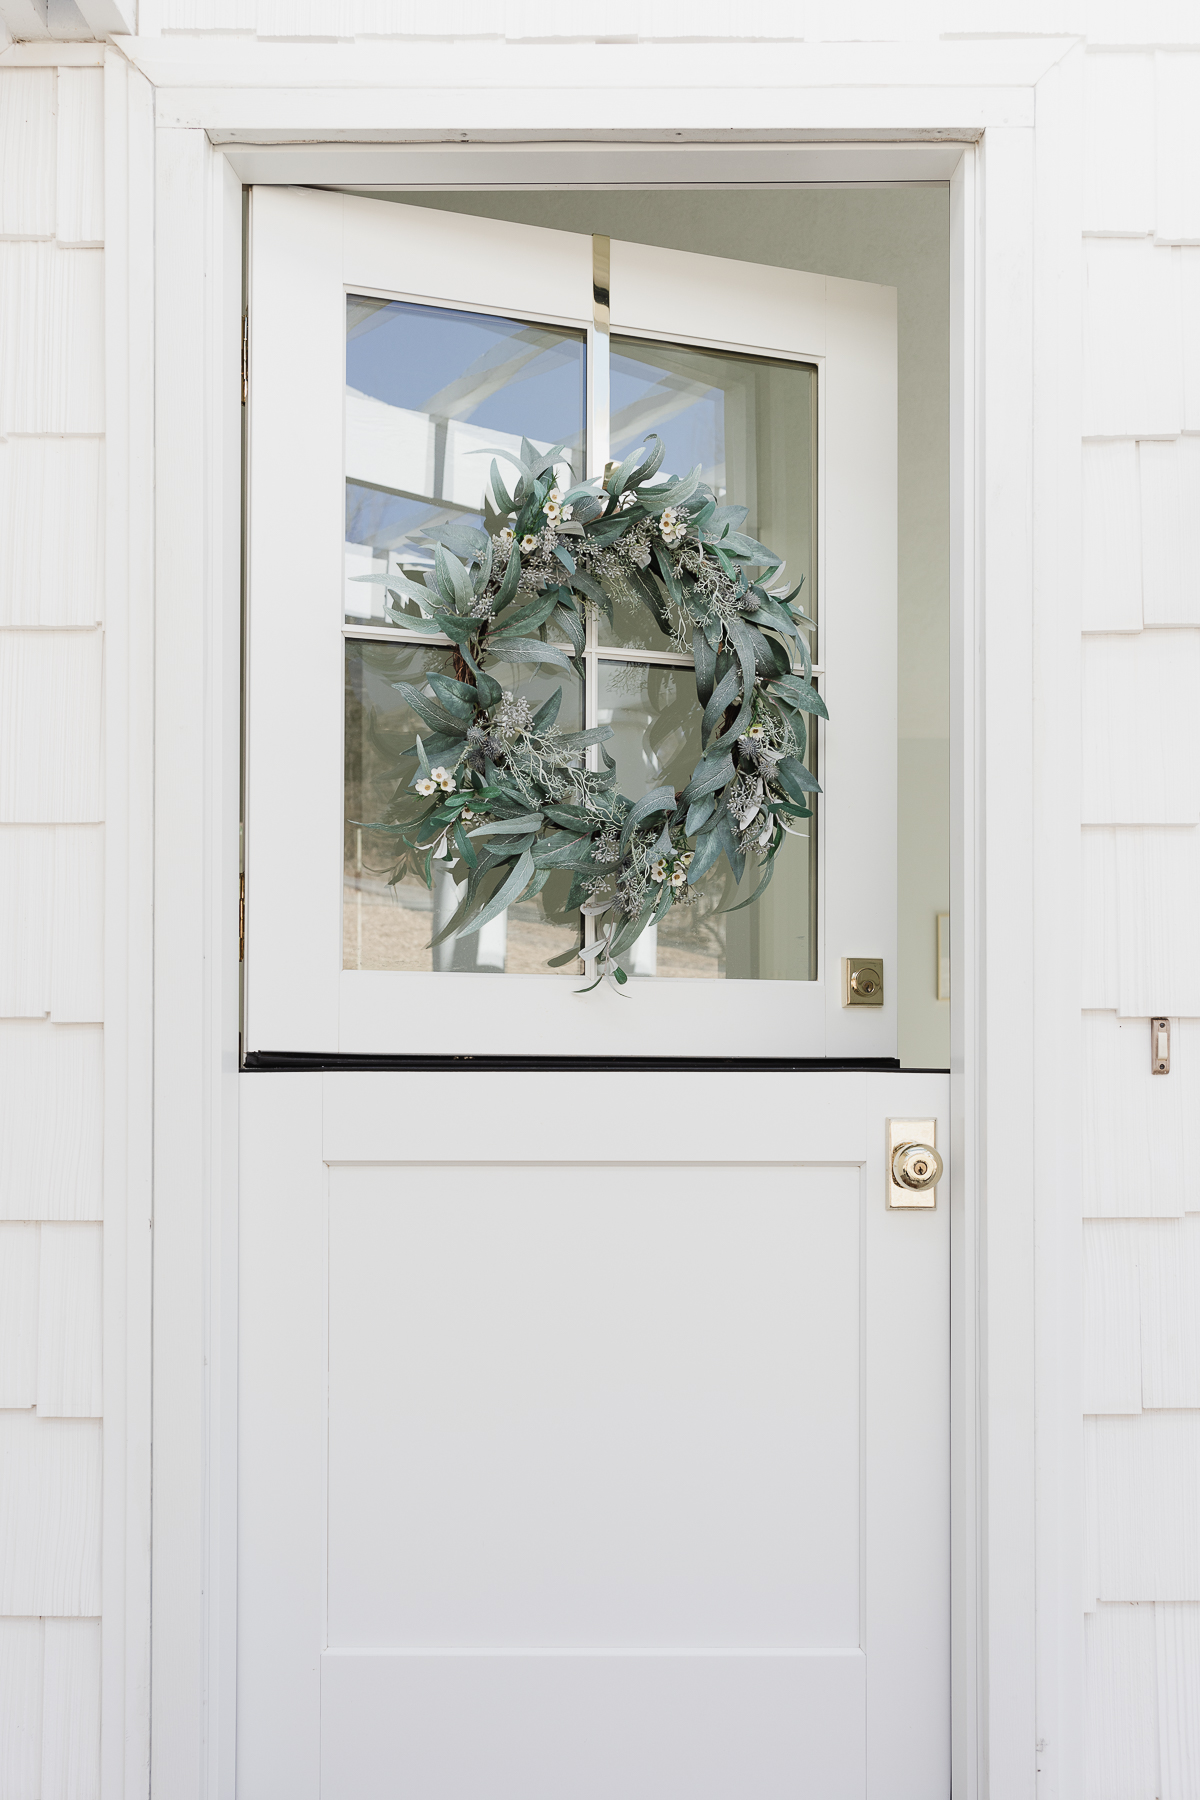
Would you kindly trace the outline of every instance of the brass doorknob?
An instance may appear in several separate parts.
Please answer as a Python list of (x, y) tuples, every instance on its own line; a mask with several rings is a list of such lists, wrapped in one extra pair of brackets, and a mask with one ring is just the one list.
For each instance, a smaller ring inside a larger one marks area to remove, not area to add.
[(852, 992), (863, 997), (872, 996), (881, 990), (881, 982), (878, 971), (873, 964), (865, 964), (854, 970), (850, 977), (849, 984)]
[(892, 1159), (892, 1172), (894, 1180), (900, 1185), (911, 1190), (922, 1191), (935, 1186), (943, 1173), (943, 1161), (937, 1149), (925, 1144), (908, 1144), (897, 1148)]

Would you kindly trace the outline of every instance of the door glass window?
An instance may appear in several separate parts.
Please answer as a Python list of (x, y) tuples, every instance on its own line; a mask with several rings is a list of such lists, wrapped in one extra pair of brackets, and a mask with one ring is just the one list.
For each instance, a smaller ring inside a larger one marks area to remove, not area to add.
[[(584, 922), (563, 910), (571, 879), (566, 873), (474, 934), (431, 945), (461, 898), (449, 865), (431, 860), (432, 889), (411, 869), (396, 878), (397, 830), (421, 808), (408, 786), (414, 765), (400, 758), (422, 726), (397, 690), (402, 682), (420, 687), (430, 673), (453, 674), (453, 646), (439, 638), (415, 637), (385, 618), (382, 576), (400, 571), (419, 583), (433, 563), (429, 531), (456, 519), (479, 525), (490, 451), (564, 443), (563, 480), (581, 479), (585, 465), (585, 348), (582, 333), (498, 317), (353, 295), (347, 299), (344, 958), (346, 969), (548, 974), (547, 963), (584, 939)], [(789, 589), (802, 580), (805, 610), (814, 618), (815, 370), (798, 363), (618, 337), (611, 352), (610, 454), (619, 461), (651, 431), (665, 440), (664, 470), (683, 475), (695, 465), (719, 502), (748, 506), (744, 530), (780, 552)], [(490, 673), (534, 710), (561, 684), (563, 729), (610, 724), (620, 791), (631, 799), (666, 781), (682, 792), (701, 753), (690, 645), (665, 636), (643, 608), (614, 597), (614, 621), (598, 618), (588, 627), (583, 684), (550, 668), (491, 666)], [(725, 863), (698, 885), (694, 905), (672, 911), (634, 945), (624, 964), (633, 976), (791, 980), (815, 979), (816, 837), (788, 837), (765, 895), (734, 912), (756, 889), (760, 875), (752, 862), (740, 891)], [(576, 979), (582, 966), (569, 958), (559, 972)]]

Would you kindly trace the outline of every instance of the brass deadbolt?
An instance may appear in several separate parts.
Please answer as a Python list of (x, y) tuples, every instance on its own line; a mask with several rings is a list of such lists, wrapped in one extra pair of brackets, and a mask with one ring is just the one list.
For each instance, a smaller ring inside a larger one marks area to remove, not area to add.
[(882, 959), (877, 958), (844, 958), (843, 963), (843, 1005), (847, 1007), (881, 1007), (884, 1002), (884, 972)]
[(909, 1144), (897, 1148), (892, 1159), (892, 1172), (895, 1182), (907, 1189), (920, 1192), (936, 1185), (943, 1171), (943, 1161), (937, 1149), (925, 1144)]

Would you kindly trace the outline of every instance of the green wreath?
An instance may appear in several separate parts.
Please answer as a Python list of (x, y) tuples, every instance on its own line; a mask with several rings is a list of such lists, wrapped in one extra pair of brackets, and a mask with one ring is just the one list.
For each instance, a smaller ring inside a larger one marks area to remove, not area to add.
[[(618, 959), (674, 906), (693, 904), (699, 882), (725, 857), (738, 884), (754, 857), (762, 878), (736, 910), (754, 903), (769, 884), (790, 820), (810, 818), (809, 797), (821, 789), (804, 762), (808, 715), (829, 716), (812, 682), (809, 649), (799, 627), (814, 623), (795, 604), (798, 593), (769, 590), (782, 559), (739, 530), (748, 509), (719, 505), (699, 473), (652, 482), (663, 460), (662, 441), (652, 435), (620, 465), (561, 494), (554, 473), (563, 444), (542, 455), (525, 439), (520, 454), (493, 453), (484, 531), (458, 522), (433, 532), (434, 565), (423, 586), (398, 573), (357, 578), (385, 584), (385, 615), (408, 631), (443, 635), (453, 644), (455, 679), (432, 671), (422, 685), (394, 684), (429, 731), (402, 754), (416, 757), (416, 773), (398, 788), (385, 817), (369, 826), (398, 840), (392, 885), (412, 869), (432, 888), (434, 859), (448, 860), (466, 891), (454, 915), (430, 943), (475, 933), (512, 904), (537, 895), (555, 870), (573, 873), (561, 923), (580, 913), (597, 921), (596, 941), (549, 960), (548, 967), (596, 959), (594, 982), (626, 983)], [(663, 785), (634, 801), (618, 792), (609, 725), (565, 733), (557, 725), (562, 686), (536, 712), (487, 674), (488, 661), (557, 666), (582, 678), (586, 620), (592, 608), (612, 619), (612, 595), (643, 604), (677, 651), (693, 655), (703, 753), (682, 793)], [(521, 477), (510, 496), (494, 456), (516, 463)], [(604, 767), (587, 768), (587, 751), (596, 745)], [(544, 639), (566, 639), (574, 655)]]

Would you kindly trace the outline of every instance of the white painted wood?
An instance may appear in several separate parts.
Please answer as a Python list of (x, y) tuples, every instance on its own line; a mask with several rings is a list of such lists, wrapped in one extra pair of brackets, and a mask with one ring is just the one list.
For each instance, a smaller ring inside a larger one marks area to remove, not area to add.
[(1097, 234), (1140, 236), (1155, 231), (1154, 58), (1147, 52), (1109, 53), (1086, 56), (1085, 101), (1085, 182), (1083, 224), (1086, 231)]
[(1196, 723), (1191, 698), (1200, 686), (1200, 633), (1193, 630), (1161, 630), (1132, 636), (1090, 635), (1083, 640), (1083, 776), (1082, 819), (1085, 824), (1195, 825), (1200, 819), (1200, 761), (1196, 749)]
[(0, 562), (0, 626), (90, 626), (102, 619), (103, 521), (103, 445), (98, 438), (17, 438), (0, 444), (0, 524), (6, 551)]
[[(322, 1795), (338, 1800), (380, 1800), (395, 1792), (397, 1752), (376, 1734), (363, 1731), (363, 1714), (391, 1720), (403, 1745), (403, 1772), (422, 1792), (518, 1794), (531, 1800), (554, 1800), (566, 1790), (586, 1800), (601, 1800), (617, 1791), (636, 1800), (673, 1796), (717, 1800), (748, 1782), (764, 1800), (780, 1800), (802, 1788), (841, 1800), (865, 1793), (864, 1774), (850, 1722), (859, 1723), (865, 1711), (864, 1659), (857, 1653), (781, 1656), (674, 1656), (661, 1653), (645, 1657), (551, 1656), (427, 1659), (327, 1654), (323, 1659)], [(464, 1715), (473, 1721), (470, 1733), (460, 1729)]]
[(1196, 1181), (1200, 1168), (1190, 1169), (1185, 1147), (1185, 1125), (1194, 1103), (1197, 1075), (1195, 1050), (1183, 1041), (1169, 1081), (1153, 1074), (1149, 1062), (1149, 1018), (1122, 1019), (1114, 1012), (1083, 1013), (1083, 1160), (1082, 1187), (1084, 1216), (1095, 1218), (1179, 1217), (1188, 1202), (1200, 1204)]
[(1147, 1408), (1200, 1408), (1200, 1218), (1193, 1214), (1176, 1221), (1141, 1225), (1137, 1229), (1137, 1248), (1140, 1285), (1142, 1400)]
[(29, 1223), (0, 1223), (0, 1409), (31, 1409), (37, 1398), (38, 1265), (39, 1226)]
[(1135, 1227), (1106, 1220), (1089, 1222), (1084, 1226), (1083, 1411), (1088, 1414), (1139, 1414), (1142, 1408), (1141, 1326), (1138, 1251), (1143, 1239)]
[(1195, 827), (1147, 827), (1134, 831), (1117, 831), (1117, 909), (1119, 924), (1119, 1010), (1123, 1016), (1145, 1017), (1159, 1011), (1200, 1017), (1200, 948), (1193, 931), (1191, 899), (1200, 882), (1200, 831)]
[(0, 242), (0, 431), (94, 433), (103, 429), (103, 269), (100, 251), (60, 249), (52, 243)]
[(151, 1157), (153, 1145), (151, 963), (145, 949), (153, 940), (153, 368), (144, 348), (154, 341), (153, 93), (117, 49), (104, 58), (106, 491), (105, 996), (102, 1180), (107, 1200), (104, 1269), (102, 1783), (105, 1800), (122, 1800), (149, 1790), (150, 1604), (151, 1487), (150, 1482)]
[(1200, 56), (1192, 51), (1160, 50), (1155, 55), (1156, 186), (1155, 231), (1158, 242), (1197, 244), (1200, 240)]
[(1155, 1609), (1149, 1606), (1102, 1606), (1085, 1620), (1087, 1695), (1087, 1759), (1083, 1792), (1099, 1800), (1159, 1800), (1158, 1707), (1155, 1661)]
[(28, 1411), (0, 1413), (0, 1614), (78, 1616), (97, 1616), (100, 1610), (100, 1422), (41, 1418)]
[(1083, 443), (1083, 561), (1082, 624), (1085, 631), (1140, 631), (1143, 623), (1142, 600), (1142, 544), (1139, 499), (1138, 445), (1133, 439)]
[(1081, 938), (1082, 1004), (1084, 1008), (1117, 1010), (1120, 1003), (1118, 956), (1117, 881), (1116, 873), (1117, 834), (1109, 828), (1085, 828), (1082, 833), (1082, 929)]
[(1159, 1732), (1160, 1794), (1163, 1800), (1184, 1800), (1195, 1791), (1200, 1768), (1200, 1607), (1194, 1605), (1159, 1604), (1154, 1608), (1157, 1653), (1156, 1666), (1159, 1707)]
[[(1186, 431), (1200, 431), (1200, 335), (1193, 328), (1184, 332), (1183, 373), (1184, 400), (1183, 413), (1183, 426)], [(1184, 247), (1178, 252), (1180, 260), (1184, 316), (1191, 322), (1200, 314), (1200, 249)]]
[(99, 1418), (102, 1412), (101, 1354), (102, 1229), (101, 1225), (45, 1223), (39, 1227), (40, 1241), (37, 1356), (37, 1409), (39, 1418)]
[[(321, 1643), (322, 1793), (384, 1794), (397, 1778), (395, 1738), (379, 1736), (378, 1718), (404, 1716), (403, 1778), (471, 1792), (486, 1761), (495, 1792), (725, 1793), (733, 1767), (763, 1793), (790, 1791), (797, 1776), (835, 1794), (863, 1794), (863, 1754), (906, 1796), (946, 1783), (948, 1750), (947, 1581), (944, 1313), (949, 1214), (888, 1214), (883, 1204), (883, 1114), (888, 1105), (944, 1112), (944, 1077), (741, 1077), (768, 1120), (811, 1116), (799, 1162), (766, 1131), (736, 1153), (755, 1157), (753, 1183), (730, 1178), (714, 1139), (709, 1166), (672, 1164), (660, 1136), (652, 1171), (642, 1164), (638, 1124), (690, 1078), (666, 1075), (635, 1105), (618, 1166), (506, 1166), (501, 1130), (520, 1076), (488, 1078), (468, 1129), (424, 1147), (406, 1129), (431, 1112), (439, 1076), (243, 1077), (241, 1517), (239, 1772), (284, 1771), (289, 1792), (314, 1793), (314, 1649)], [(738, 1077), (690, 1077), (694, 1105), (728, 1085)], [(467, 1739), (447, 1729), (466, 1709), (479, 1723)], [(450, 1155), (489, 1162), (484, 1185)], [(552, 1128), (538, 1155), (562, 1155)], [(915, 1631), (933, 1657), (912, 1658)]]
[(100, 1702), (100, 1623), (98, 1619), (49, 1619), (45, 1620), (41, 1777), (40, 1800), (99, 1800)]
[(261, 39), (271, 39), (332, 42), (353, 37), (355, 24), (353, 0), (258, 0), (256, 22), (257, 35)]
[[(247, 855), (247, 1046), (263, 1050), (455, 1051), (460, 1034), (440, 975), (341, 973), (341, 666), (340, 535), (332, 514), (340, 502), (344, 367), (343, 288), (413, 294), (415, 281), (435, 299), (587, 323), (591, 312), (591, 242), (583, 236), (337, 196), (267, 190), (255, 194), (253, 230), (250, 609)], [(648, 984), (632, 1005), (580, 1014), (573, 983), (551, 974), (522, 977), (520, 1006), (504, 984), (472, 976), (472, 1046), (477, 1051), (634, 1054), (649, 1037), (688, 1041), (712, 1029), (715, 1004), (725, 1047), (759, 1055), (894, 1055), (896, 1011), (886, 985), (884, 1008), (849, 1012), (840, 1002), (840, 960), (868, 940), (887, 964), (895, 961), (895, 428), (896, 382), (895, 294), (893, 290), (618, 242), (612, 249), (613, 329), (640, 330), (820, 361), (825, 445), (819, 480), (824, 690), (843, 725), (822, 739), (822, 935), (818, 983), (672, 983), (669, 993)], [(307, 733), (284, 767), (276, 750), (292, 693), (311, 695)], [(286, 798), (299, 781), (311, 798), (312, 827), (297, 843)], [(868, 671), (858, 647), (865, 637), (876, 647)]]
[(1109, 1417), (1095, 1419), (1097, 1519), (1100, 1599), (1109, 1601), (1200, 1600), (1200, 1533), (1194, 1500), (1200, 1473), (1200, 1411), (1146, 1411), (1136, 1419)]
[(43, 1693), (43, 1622), (37, 1618), (0, 1618), (0, 1791), (14, 1800), (41, 1800), (42, 1701)]
[(49, 1013), (50, 965), (52, 942), (49, 930), (50, 910), (46, 901), (53, 895), (54, 827), (10, 826), (0, 829), (0, 1018), (41, 1018)]
[(93, 36), (99, 38), (114, 34), (130, 34), (138, 28), (138, 0), (73, 0)]
[(7, 69), (0, 72), (0, 237), (52, 238), (55, 227), (55, 72), (51, 69)]
[(1138, 447), (1141, 513), (1141, 570), (1144, 620), (1147, 625), (1200, 625), (1200, 439), (1183, 437), (1168, 441), (1143, 441)]
[(164, 32), (215, 31), (254, 31), (256, 15), (256, 0), (158, 0), (159, 29)]
[(54, 904), (51, 929), (53, 947), (48, 1011), (55, 1022), (100, 1022), (103, 1018), (103, 919), (104, 836), (102, 826), (57, 827), (54, 834)]
[(0, 1021), (0, 1217), (15, 1219), (99, 1219), (101, 1215), (102, 1078), (103, 1036), (100, 1028), (25, 1021)]
[(1083, 432), (1088, 437), (1114, 437), (1175, 435), (1183, 423), (1182, 329), (1179, 251), (1155, 245), (1150, 239), (1087, 239), (1085, 245), (1084, 333), (1085, 337)]
[(56, 237), (61, 245), (98, 245), (103, 243), (103, 79), (102, 69), (67, 69), (58, 73), (58, 128)]
[(99, 633), (0, 632), (0, 823), (42, 823), (97, 820), (101, 815), (100, 780), (102, 639)]

